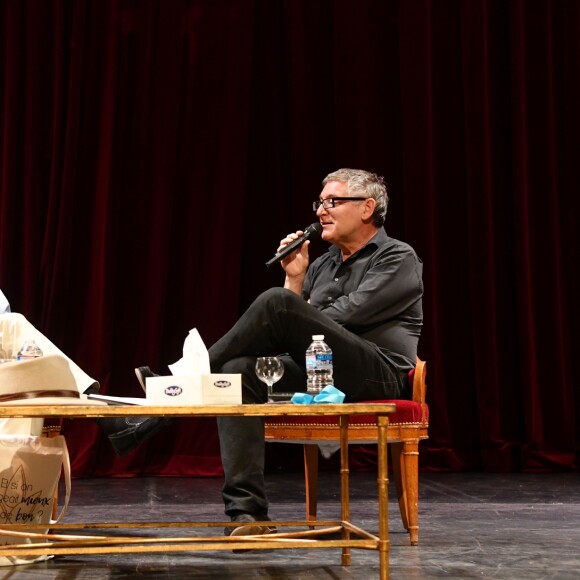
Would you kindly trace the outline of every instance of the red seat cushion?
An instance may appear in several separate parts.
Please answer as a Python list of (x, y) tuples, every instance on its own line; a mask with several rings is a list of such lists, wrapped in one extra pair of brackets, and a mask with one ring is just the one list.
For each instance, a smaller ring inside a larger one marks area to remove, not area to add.
[[(392, 403), (396, 404), (396, 410), (393, 414), (389, 415), (389, 424), (418, 423), (422, 421), (422, 409), (420, 404), (413, 401), (405, 400), (381, 400), (379, 401), (369, 401), (366, 403)], [(352, 423), (363, 422), (374, 421), (373, 416), (367, 416), (362, 415), (358, 416), (351, 416), (350, 422)], [(425, 418), (428, 423), (429, 413), (428, 406), (425, 404)]]
[[(420, 404), (413, 401), (401, 399), (395, 400), (383, 400), (359, 401), (360, 404), (367, 403), (383, 404), (390, 403), (396, 404), (396, 410), (393, 414), (389, 415), (389, 424), (397, 424), (420, 423), (422, 419), (422, 409)], [(314, 417), (302, 416), (285, 416), (283, 420), (284, 425), (297, 424), (295, 425), (322, 424), (327, 424), (338, 423), (338, 418), (335, 416), (318, 416)], [(377, 424), (374, 415), (351, 415), (349, 424)], [(414, 376), (414, 368), (408, 372), (408, 382), (411, 389), (413, 384)], [(266, 424), (278, 424), (280, 420), (275, 417), (266, 417)], [(429, 410), (427, 405), (425, 405), (425, 419), (428, 424), (429, 418)]]

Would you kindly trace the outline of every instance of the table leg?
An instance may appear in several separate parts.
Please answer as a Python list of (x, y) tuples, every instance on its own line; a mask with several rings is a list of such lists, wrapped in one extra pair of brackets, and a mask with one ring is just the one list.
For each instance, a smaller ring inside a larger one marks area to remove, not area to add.
[(387, 580), (389, 577), (389, 553), (390, 545), (389, 540), (388, 517), (388, 458), (387, 454), (388, 450), (387, 438), (388, 416), (384, 415), (377, 415), (378, 435), (378, 480), (379, 520), (379, 548), (380, 576), (381, 580)]
[[(350, 522), (350, 516), (349, 503), (350, 499), (349, 482), (349, 468), (348, 445), (348, 436), (349, 416), (340, 416), (339, 420), (340, 430), (340, 459), (341, 499), (341, 520)], [(349, 566), (351, 563), (351, 555), (349, 546), (342, 549), (342, 556), (341, 561), (343, 566)], [(346, 528), (343, 532), (343, 538), (347, 540), (350, 539), (350, 531)]]

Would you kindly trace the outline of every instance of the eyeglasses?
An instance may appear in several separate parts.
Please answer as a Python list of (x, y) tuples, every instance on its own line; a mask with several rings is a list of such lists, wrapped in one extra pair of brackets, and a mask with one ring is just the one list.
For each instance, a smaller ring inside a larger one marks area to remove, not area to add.
[(333, 197), (313, 202), (313, 211), (317, 211), (320, 206), (324, 209), (334, 208), (337, 201), (341, 202), (342, 201), (358, 201), (368, 199), (367, 197)]

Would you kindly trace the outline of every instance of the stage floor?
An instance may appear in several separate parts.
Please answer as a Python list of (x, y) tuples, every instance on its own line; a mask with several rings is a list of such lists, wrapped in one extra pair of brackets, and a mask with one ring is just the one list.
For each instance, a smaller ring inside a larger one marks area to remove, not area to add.
[[(580, 578), (580, 474), (420, 474), (420, 545), (412, 548), (402, 527), (394, 492), (390, 493), (390, 570), (392, 579), (472, 578), (531, 579), (547, 578), (574, 579)], [(256, 551), (239, 554), (224, 551), (145, 555), (68, 556), (37, 564), (0, 569), (0, 578), (65, 580), (141, 578), (196, 579), (361, 579), (378, 578), (378, 553), (353, 549), (351, 567), (341, 567), (339, 549), (293, 550)], [(140, 479), (99, 479), (75, 480), (66, 522), (89, 521), (95, 522), (122, 519), (150, 521), (225, 520), (220, 496), (221, 478), (144, 478)], [(272, 517), (280, 520), (302, 518), (304, 506), (302, 473), (268, 473), (268, 483)], [(351, 473), (351, 520), (372, 532), (377, 529), (376, 475), (370, 473)], [(319, 518), (339, 519), (339, 482), (337, 473), (324, 472), (320, 474), (321, 495)]]

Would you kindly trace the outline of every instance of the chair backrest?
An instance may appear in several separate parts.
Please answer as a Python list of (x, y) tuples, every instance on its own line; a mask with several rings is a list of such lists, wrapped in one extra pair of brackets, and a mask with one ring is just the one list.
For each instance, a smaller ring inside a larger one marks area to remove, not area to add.
[(417, 357), (416, 367), (413, 374), (412, 397), (413, 402), (417, 403), (421, 406), (422, 412), (422, 417), (421, 422), (426, 424), (427, 418), (426, 395), (426, 362)]

